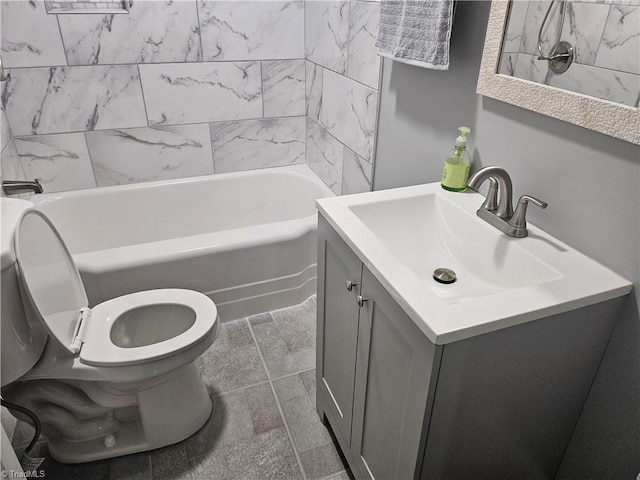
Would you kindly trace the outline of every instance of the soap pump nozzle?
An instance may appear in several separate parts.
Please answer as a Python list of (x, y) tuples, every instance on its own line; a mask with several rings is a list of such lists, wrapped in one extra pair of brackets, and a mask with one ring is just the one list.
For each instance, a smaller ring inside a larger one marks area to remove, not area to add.
[(456, 140), (455, 146), (458, 147), (466, 148), (467, 138), (466, 136), (471, 132), (470, 128), (469, 128), (465, 126), (462, 126), (458, 128), (458, 129), (460, 133)]

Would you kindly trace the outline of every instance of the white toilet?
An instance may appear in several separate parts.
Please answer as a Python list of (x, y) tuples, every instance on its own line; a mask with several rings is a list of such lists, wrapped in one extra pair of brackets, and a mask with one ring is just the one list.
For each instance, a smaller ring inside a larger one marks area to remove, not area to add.
[[(108, 300), (89, 309), (87, 296), (77, 268), (60, 235), (46, 216), (34, 209), (26, 209), (17, 222), (14, 244), (18, 278), (25, 308), (24, 323), (36, 317), (49, 335), (45, 345), (38, 341), (26, 346), (24, 350), (40, 349), (41, 353), (35, 365), (30, 364), (17, 378), (5, 378), (3, 365), (3, 397), (33, 410), (40, 418), (51, 456), (58, 461), (69, 463), (85, 462), (153, 449), (181, 441), (196, 432), (207, 420), (211, 412), (212, 404), (196, 363), (197, 358), (211, 345), (217, 336), (219, 324), (216, 306), (208, 297), (195, 291), (176, 289), (149, 290)], [(2, 318), (3, 336), (6, 332), (7, 319)], [(8, 359), (12, 363), (20, 363), (20, 359)], [(16, 308), (7, 309), (3, 306), (3, 314)], [(10, 375), (17, 377), (13, 367)]]

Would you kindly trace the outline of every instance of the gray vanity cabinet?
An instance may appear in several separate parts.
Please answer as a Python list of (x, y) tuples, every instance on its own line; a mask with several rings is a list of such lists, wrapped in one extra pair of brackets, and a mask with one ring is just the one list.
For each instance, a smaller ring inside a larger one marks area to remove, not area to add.
[(434, 345), (423, 333), (321, 215), (319, 221), (317, 373), (317, 410), (324, 421), (329, 423), (356, 478), (384, 480), (396, 479), (449, 480), (521, 478), (553, 480), (574, 430), (624, 298), (620, 297), (443, 345)]
[[(355, 300), (360, 291), (362, 264), (340, 237), (322, 219), (320, 228), (324, 234), (319, 236), (318, 283), (317, 309), (318, 321), (316, 374), (317, 382), (317, 396), (322, 398), (323, 409), (321, 415), (327, 417), (341, 446), (350, 445), (355, 376), (356, 352), (358, 333), (359, 308)], [(350, 286), (345, 282), (351, 282)]]
[[(414, 478), (417, 473), (425, 415), (429, 408), (427, 400), (432, 369), (440, 363), (436, 360), (442, 350), (428, 340), (331, 227), (320, 216), (319, 229), (317, 370), (317, 404), (320, 415), (328, 420), (357, 478)], [(351, 290), (347, 289), (347, 281), (353, 282)], [(362, 305), (358, 305), (358, 297), (363, 299)]]
[(429, 390), (435, 386), (436, 371), (439, 365), (439, 357), (442, 349), (432, 344), (366, 268), (363, 268), (361, 297), (365, 300), (360, 312), (351, 446), (350, 450), (354, 458), (354, 468), (359, 470), (359, 478), (386, 479), (408, 479), (416, 477), (419, 463), (420, 441), (428, 411), (430, 411)]

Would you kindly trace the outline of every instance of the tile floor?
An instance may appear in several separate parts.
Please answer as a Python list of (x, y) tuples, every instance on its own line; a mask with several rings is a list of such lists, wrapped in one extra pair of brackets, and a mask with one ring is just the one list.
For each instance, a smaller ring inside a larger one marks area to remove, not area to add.
[[(219, 336), (213, 345), (199, 360), (201, 370), (214, 404), (212, 416), (199, 432), (181, 443), (153, 451), (109, 460), (77, 465), (63, 465), (48, 458), (42, 465), (46, 479), (139, 480), (190, 479), (316, 479), (349, 480), (349, 474), (335, 447), (329, 432), (321, 423), (315, 410), (315, 325), (316, 303), (314, 296), (300, 305), (222, 324)], [(13, 437), (20, 436), (28, 442), (29, 434), (18, 429)]]

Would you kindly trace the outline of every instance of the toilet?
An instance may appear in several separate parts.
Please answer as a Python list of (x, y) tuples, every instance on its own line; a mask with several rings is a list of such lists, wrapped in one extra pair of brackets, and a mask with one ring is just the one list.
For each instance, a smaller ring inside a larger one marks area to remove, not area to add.
[[(14, 246), (17, 281), (25, 312), (21, 319), (16, 305), (2, 306), (3, 337), (9, 331), (30, 330), (32, 339), (46, 337), (46, 341), (25, 342), (24, 338), (15, 340), (28, 355), (7, 359), (3, 356), (2, 394), (5, 399), (33, 410), (40, 419), (51, 456), (58, 461), (68, 463), (86, 462), (154, 449), (181, 441), (196, 432), (210, 417), (212, 403), (197, 365), (197, 358), (214, 343), (219, 327), (217, 309), (213, 301), (201, 293), (182, 289), (163, 289), (138, 292), (109, 300), (89, 308), (89, 302), (78, 270), (58, 231), (44, 213), (28, 207), (16, 220)], [(20, 369), (21, 358), (36, 358)], [(4, 365), (7, 361), (13, 365), (7, 378)], [(3, 252), (3, 283), (6, 269)]]

